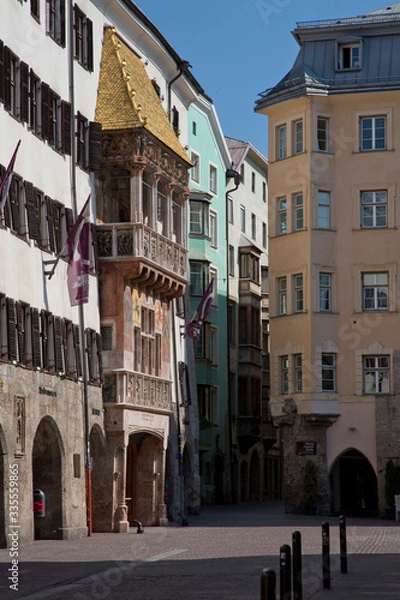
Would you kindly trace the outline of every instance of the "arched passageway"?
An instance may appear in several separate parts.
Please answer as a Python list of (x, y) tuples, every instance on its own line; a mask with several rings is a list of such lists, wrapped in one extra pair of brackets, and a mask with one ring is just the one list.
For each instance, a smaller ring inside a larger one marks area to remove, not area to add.
[(51, 417), (44, 417), (37, 428), (34, 440), (32, 456), (33, 484), (33, 490), (41, 490), (45, 496), (45, 517), (35, 517), (35, 539), (58, 539), (63, 525), (62, 469), (61, 437), (57, 425)]
[(333, 497), (333, 512), (356, 516), (371, 516), (377, 514), (378, 508), (377, 478), (374, 470), (367, 458), (361, 453), (354, 449), (349, 449), (338, 457), (331, 469), (331, 478)]
[(128, 520), (131, 526), (135, 525), (134, 520), (139, 520), (145, 525), (159, 525), (164, 506), (164, 472), (163, 445), (161, 439), (148, 433), (137, 433), (130, 436), (127, 451), (126, 486), (126, 495), (128, 507)]
[(261, 499), (260, 490), (260, 483), (261, 485), (260, 477), (260, 462), (258, 453), (255, 449), (251, 454), (250, 469), (250, 501), (258, 501)]

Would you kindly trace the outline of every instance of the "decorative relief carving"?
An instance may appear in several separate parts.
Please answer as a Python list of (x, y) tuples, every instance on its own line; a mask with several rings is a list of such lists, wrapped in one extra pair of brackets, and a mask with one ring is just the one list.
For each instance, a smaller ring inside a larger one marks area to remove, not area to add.
[(14, 411), (15, 433), (15, 439), (16, 443), (15, 448), (15, 454), (23, 454), (25, 450), (25, 398), (18, 396), (14, 398)]

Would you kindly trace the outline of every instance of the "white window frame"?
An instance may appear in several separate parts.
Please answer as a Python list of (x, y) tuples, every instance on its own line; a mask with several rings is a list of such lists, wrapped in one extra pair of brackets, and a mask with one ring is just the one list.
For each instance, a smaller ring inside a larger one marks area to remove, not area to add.
[(279, 311), (279, 315), (286, 315), (287, 313), (287, 278), (285, 277), (281, 277), (279, 278), (278, 279), (278, 297), (279, 301), (278, 303)]
[(257, 232), (257, 222), (256, 215), (253, 213), (251, 213), (251, 234), (253, 239), (256, 240)]
[(301, 154), (304, 150), (304, 124), (303, 119), (300, 119), (293, 122), (293, 154)]
[(194, 151), (191, 151), (190, 159), (192, 163), (191, 174), (191, 180), (200, 183), (200, 155)]
[(287, 232), (287, 198), (283, 197), (278, 199), (277, 204), (278, 202), (278, 235), (285, 235)]
[(245, 233), (246, 229), (246, 211), (244, 206), (242, 205), (240, 205), (240, 226), (241, 232)]
[[(390, 357), (387, 355), (380, 355), (376, 356), (362, 356), (363, 380), (363, 393), (367, 395), (372, 394), (390, 394)], [(384, 388), (382, 386), (386, 383)]]
[[(389, 272), (364, 272), (361, 274), (362, 282), (362, 311), (389, 311)], [(385, 292), (386, 302), (384, 302), (382, 297), (378, 297), (381, 292)], [(369, 297), (367, 297), (367, 291), (369, 291)], [(370, 282), (366, 280), (370, 278)], [(369, 306), (366, 304), (372, 304)]]
[[(318, 304), (319, 312), (332, 312), (332, 273), (320, 272), (318, 276)], [(324, 283), (323, 278), (328, 278)]]
[(338, 70), (359, 70), (361, 67), (361, 45), (360, 41), (356, 41), (351, 43), (339, 43), (337, 48), (338, 54)]
[(295, 393), (301, 393), (303, 390), (303, 375), (302, 354), (296, 354), (293, 356), (294, 364), (294, 389)]
[[(362, 229), (385, 228), (388, 226), (388, 194), (387, 190), (368, 190), (360, 192), (360, 199), (361, 221), (360, 225)], [(384, 214), (380, 215), (376, 214), (384, 207)], [(384, 216), (384, 223), (378, 223), (379, 219), (383, 220)], [(365, 224), (367, 219), (371, 224)]]
[(282, 395), (290, 393), (289, 392), (289, 355), (285, 355), (280, 357), (280, 392)]
[(209, 222), (210, 240), (210, 246), (216, 249), (218, 248), (218, 213), (215, 211), (210, 209), (209, 214)]
[[(329, 119), (321, 116), (317, 116), (316, 137), (316, 147), (317, 151), (327, 153), (329, 150)], [(321, 125), (324, 124), (324, 126)]]
[(303, 274), (297, 274), (293, 276), (294, 296), (294, 312), (299, 313), (304, 311), (304, 279)]
[(218, 190), (218, 170), (216, 166), (210, 163), (209, 168), (209, 189), (211, 193), (216, 194), (217, 194)]
[[(387, 149), (387, 117), (385, 114), (381, 115), (371, 116), (364, 116), (360, 117), (359, 132), (360, 130), (360, 152), (383, 151)], [(370, 139), (365, 137), (366, 128), (370, 124), (371, 135)], [(383, 144), (379, 141), (382, 140), (382, 136), (378, 136), (377, 133), (383, 128)], [(379, 123), (383, 119), (383, 127)], [(369, 146), (370, 141), (370, 148)]]
[[(189, 200), (189, 235), (208, 236), (209, 234), (209, 203), (201, 200), (196, 200), (192, 199), (194, 200)], [(195, 219), (195, 215), (197, 218)]]
[(324, 229), (329, 230), (331, 227), (331, 216), (330, 212), (331, 198), (331, 192), (324, 190), (318, 190), (317, 195), (317, 225), (319, 229)]
[(282, 125), (277, 128), (277, 148), (278, 158), (279, 160), (283, 159), (287, 157), (287, 128), (286, 124)]
[(297, 231), (304, 229), (304, 204), (303, 193), (298, 193), (294, 195), (293, 205), (294, 207), (294, 229)]
[[(336, 354), (332, 353), (321, 353), (321, 390), (324, 392), (336, 392)], [(327, 378), (326, 375), (327, 373), (331, 373), (332, 377)], [(332, 383), (331, 387), (327, 384), (331, 382)]]

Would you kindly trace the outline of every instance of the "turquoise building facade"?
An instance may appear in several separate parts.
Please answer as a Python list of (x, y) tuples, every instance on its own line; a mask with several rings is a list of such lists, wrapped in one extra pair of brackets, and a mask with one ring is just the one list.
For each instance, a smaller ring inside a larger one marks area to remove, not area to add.
[(231, 158), (213, 105), (207, 97), (200, 97), (197, 102), (191, 104), (188, 113), (188, 153), (193, 165), (189, 176), (188, 227), (189, 272), (190, 283), (188, 287), (191, 314), (187, 315), (187, 322), (192, 318), (210, 281), (214, 277), (214, 294), (212, 304), (205, 323), (201, 327), (199, 339), (193, 341), (194, 349), (200, 429), (199, 440), (199, 453), (202, 503), (222, 503), (230, 500), (230, 455), (231, 451), (230, 428), (230, 411), (228, 395), (227, 314), (226, 186), (226, 173), (231, 164)]

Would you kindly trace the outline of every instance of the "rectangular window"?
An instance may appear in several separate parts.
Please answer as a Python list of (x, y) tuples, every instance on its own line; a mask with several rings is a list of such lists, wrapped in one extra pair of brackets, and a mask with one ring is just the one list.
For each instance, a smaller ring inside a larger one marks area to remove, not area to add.
[(200, 261), (190, 261), (190, 294), (193, 296), (202, 296), (209, 282), (209, 268), (208, 264)]
[(252, 237), (255, 241), (256, 237), (256, 216), (253, 212), (251, 215), (251, 225)]
[(382, 190), (383, 191), (367, 191), (361, 192), (361, 228), (379, 228), (387, 227), (387, 192)]
[(19, 96), (20, 92), (19, 83), (19, 59), (10, 51), (8, 47), (4, 47), (3, 81), (4, 89), (4, 106), (6, 110), (10, 111), (11, 114), (17, 118), (19, 118)]
[(192, 151), (191, 154), (191, 162), (193, 166), (192, 165), (191, 172), (191, 179), (199, 184), (200, 180), (200, 156), (196, 153)]
[(264, 180), (262, 183), (262, 198), (264, 203), (266, 203), (267, 199), (267, 188), (266, 183)]
[(251, 190), (254, 194), (255, 192), (255, 181), (256, 179), (255, 172), (252, 172), (251, 177)]
[(303, 298), (304, 294), (303, 289), (303, 275), (295, 275), (294, 278), (294, 312), (303, 312), (303, 303), (304, 305)]
[(32, 16), (35, 17), (39, 22), (40, 18), (40, 0), (30, 0), (30, 11)]
[(245, 233), (246, 229), (246, 218), (245, 207), (241, 205), (240, 208), (240, 219), (241, 231)]
[(390, 394), (390, 365), (388, 356), (363, 356), (363, 370), (364, 392), (366, 394)]
[(210, 223), (210, 243), (211, 247), (216, 248), (218, 247), (218, 233), (217, 216), (217, 212), (213, 211), (210, 211), (209, 215)]
[(217, 392), (216, 389), (206, 385), (200, 385), (200, 383), (197, 387), (197, 391), (199, 411), (200, 423), (204, 423), (214, 425), (216, 425), (218, 421)]
[(331, 274), (323, 273), (319, 273), (319, 311), (326, 312), (330, 312), (332, 309), (332, 301), (331, 296), (332, 292), (331, 285), (332, 287)]
[(297, 354), (295, 355), (294, 356), (294, 384), (295, 392), (297, 393), (301, 393), (303, 388), (302, 383), (302, 374), (303, 376), (302, 367), (302, 356), (301, 354)]
[(286, 198), (282, 198), (278, 200), (278, 212), (279, 234), (286, 234), (287, 232), (287, 203)]
[(388, 273), (362, 273), (362, 287), (363, 309), (364, 311), (373, 310), (388, 310)]
[(282, 315), (287, 314), (287, 281), (286, 277), (283, 277), (278, 279), (278, 283), (279, 303), (279, 314)]
[(285, 158), (287, 155), (287, 130), (286, 125), (285, 125), (278, 128), (278, 158), (281, 159)]
[(218, 364), (218, 331), (215, 327), (210, 327), (209, 330), (209, 360), (211, 361), (212, 365), (217, 366)]
[(235, 246), (229, 245), (229, 275), (234, 276), (235, 274), (235, 251), (234, 247)]
[(189, 205), (190, 212), (189, 225), (189, 233), (192, 234), (208, 236), (209, 230), (209, 204), (205, 202), (190, 200)]
[(82, 115), (78, 112), (77, 119), (77, 129), (76, 133), (77, 151), (77, 163), (82, 169), (87, 170), (89, 163), (89, 124), (87, 119)]
[(262, 223), (262, 244), (264, 248), (267, 248), (267, 227), (266, 223)]
[(322, 191), (318, 191), (317, 221), (318, 228), (323, 229), (330, 229), (330, 192)]
[(209, 170), (209, 188), (212, 193), (216, 194), (217, 192), (218, 187), (217, 174), (217, 169), (214, 165), (210, 165)]
[(319, 117), (317, 119), (317, 150), (321, 152), (328, 152), (329, 142), (329, 136), (328, 138), (329, 130), (329, 121), (327, 118)]
[(289, 363), (288, 356), (282, 356), (281, 359), (281, 394), (287, 394), (289, 390)]
[(343, 44), (339, 45), (338, 50), (338, 62), (339, 60), (338, 69), (341, 70), (352, 69), (356, 69), (360, 68), (360, 43), (354, 44)]
[(294, 196), (294, 224), (295, 230), (300, 230), (304, 228), (304, 219), (303, 198), (303, 194), (299, 193)]
[(91, 20), (80, 10), (75, 3), (74, 10), (74, 56), (83, 67), (89, 71), (93, 71), (93, 25)]
[(262, 267), (261, 269), (261, 273), (262, 289), (261, 287), (262, 294), (268, 294), (268, 267)]
[(234, 220), (233, 219), (233, 202), (232, 198), (229, 197), (228, 200), (228, 222), (231, 224), (233, 224)]
[(303, 120), (299, 120), (294, 123), (293, 130), (293, 134), (294, 154), (298, 154), (303, 152)]
[(386, 116), (380, 116), (378, 117), (368, 117), (360, 119), (360, 147), (361, 151), (382, 150), (386, 148)]
[(322, 391), (332, 391), (332, 392), (336, 390), (336, 354), (322, 354), (321, 359), (321, 383)]
[(41, 135), (41, 83), (39, 79), (31, 69), (29, 80), (29, 128), (37, 135)]
[(63, 47), (65, 46), (65, 0), (46, 0), (46, 32), (51, 36), (56, 43)]

